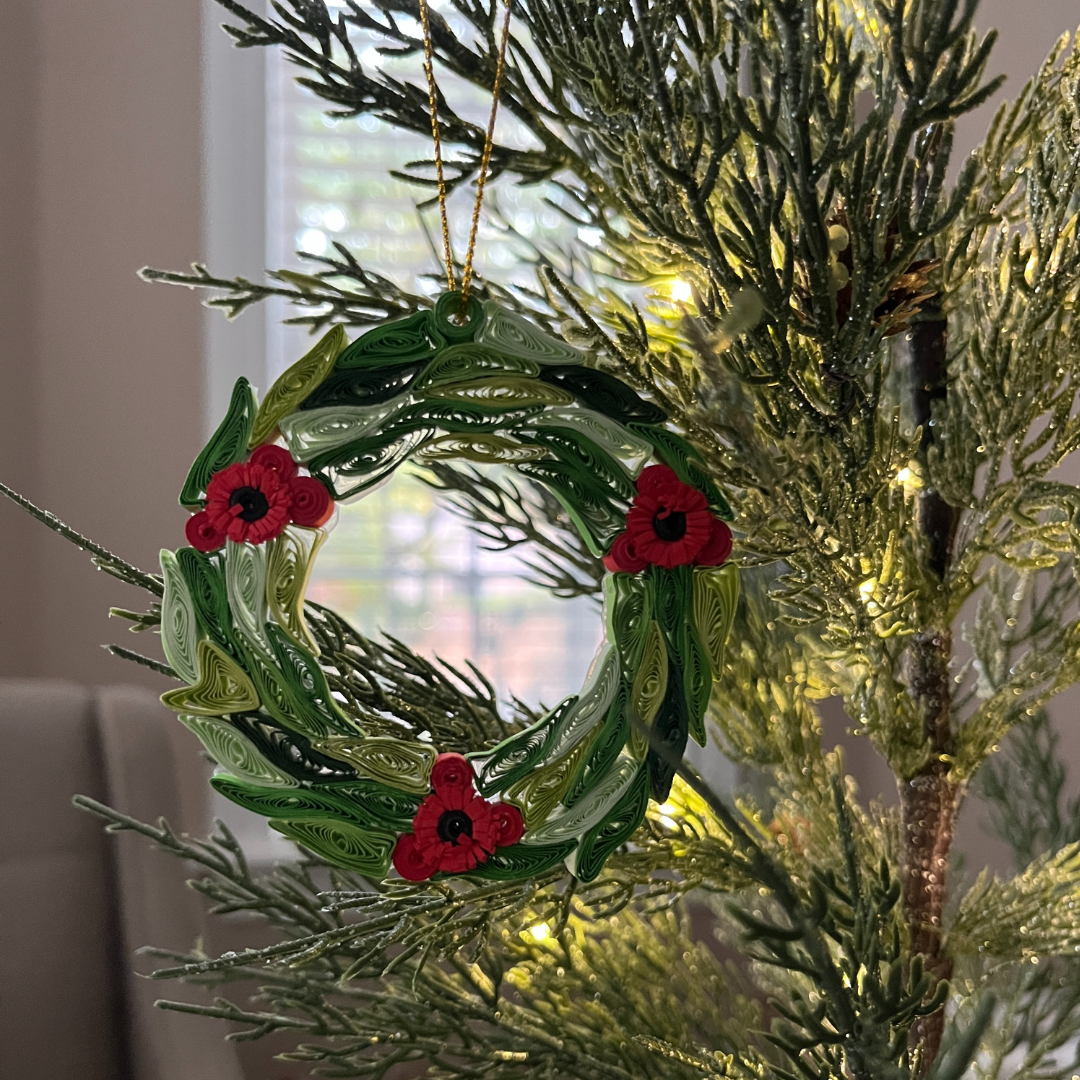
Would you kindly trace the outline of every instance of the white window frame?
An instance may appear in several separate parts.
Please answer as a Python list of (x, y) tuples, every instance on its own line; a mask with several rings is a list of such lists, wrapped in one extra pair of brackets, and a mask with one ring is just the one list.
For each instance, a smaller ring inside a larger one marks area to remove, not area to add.
[[(216, 276), (230, 278), (241, 274), (253, 281), (260, 281), (267, 261), (267, 161), (266, 106), (267, 50), (263, 48), (237, 49), (221, 28), (229, 14), (213, 0), (202, 0), (202, 112), (203, 134), (203, 254), (208, 269)], [(231, 322), (219, 309), (206, 309), (204, 320), (204, 427), (208, 436), (225, 415), (233, 385), (240, 375), (264, 392), (267, 387), (268, 305), (256, 305)]]

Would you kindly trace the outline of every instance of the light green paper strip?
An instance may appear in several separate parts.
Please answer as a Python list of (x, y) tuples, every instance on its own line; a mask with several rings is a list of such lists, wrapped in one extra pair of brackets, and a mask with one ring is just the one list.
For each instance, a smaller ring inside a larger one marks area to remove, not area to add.
[(266, 394), (256, 416), (249, 440), (249, 448), (253, 449), (272, 438), (282, 418), (291, 412), (326, 379), (333, 367), (336, 359), (348, 342), (344, 327), (337, 325), (327, 332), (310, 351), (281, 375)]
[(532, 360), (509, 356), (473, 343), (465, 343), (444, 348), (427, 368), (416, 388), (428, 391), (442, 384), (454, 384), (466, 379), (480, 377), (486, 374), (514, 374), (534, 377), (539, 374), (539, 364)]
[(198, 643), (196, 651), (199, 675), (194, 685), (167, 692), (160, 697), (165, 706), (177, 712), (209, 716), (223, 716), (231, 713), (252, 711), (260, 707), (260, 699), (251, 679), (237, 663), (215, 644), (203, 638)]
[(377, 405), (367, 406), (332, 406), (295, 412), (280, 419), (279, 426), (293, 457), (301, 461), (309, 461), (317, 455), (343, 446), (355, 440), (371, 434), (381, 427), (387, 419), (407, 402), (408, 398), (397, 398)]
[(577, 434), (584, 435), (605, 450), (617, 461), (623, 464), (630, 476), (636, 477), (653, 454), (653, 447), (616, 422), (592, 410), (582, 407), (566, 406), (547, 409), (543, 414), (527, 422), (524, 427), (567, 428)]
[(472, 435), (464, 434), (453, 434), (436, 437), (418, 450), (415, 456), (419, 462), (446, 460), (465, 460), (485, 464), (540, 460), (548, 456), (547, 447), (521, 444), (509, 438), (495, 433), (477, 433)]
[(714, 680), (718, 680), (722, 669), (725, 645), (734, 619), (740, 588), (738, 568), (731, 562), (720, 568), (696, 568), (693, 573), (693, 595), (692, 608), (693, 620), (711, 665)]
[(539, 765), (503, 793), (502, 800), (518, 807), (521, 812), (526, 831), (531, 830), (546, 820), (565, 795), (590, 748), (591, 741), (580, 742), (565, 756)]
[(303, 612), (303, 603), (315, 555), (328, 534), (322, 530), (289, 526), (272, 542), (268, 560), (266, 580), (266, 601), (271, 616), (294, 641), (317, 657), (320, 651), (307, 626)]
[(546, 844), (582, 835), (603, 820), (620, 799), (641, 767), (641, 763), (625, 755), (620, 755), (608, 773), (590, 793), (569, 809), (557, 809), (548, 820), (524, 836), (521, 843), (532, 845)]
[(328, 482), (339, 502), (370, 492), (389, 480), (395, 471), (412, 456), (417, 454), (435, 435), (435, 427), (425, 427), (404, 434), (393, 443), (385, 447), (379, 462), (357, 476), (331, 465), (324, 471), (320, 471), (320, 478)]
[(325, 739), (314, 740), (312, 744), (315, 749), (352, 765), (360, 774), (392, 787), (415, 794), (427, 794), (430, 789), (430, 774), (437, 755), (435, 748), (427, 744), (405, 741), (392, 737), (355, 738), (344, 736), (332, 736)]
[(428, 389), (422, 395), (425, 399), (439, 401), (462, 402), (490, 407), (520, 408), (525, 406), (538, 405), (550, 407), (573, 405), (574, 397), (565, 390), (526, 376), (501, 375), (474, 379), (453, 384), (435, 386)]
[(387, 833), (363, 829), (349, 822), (335, 819), (315, 819), (291, 821), (273, 819), (268, 822), (273, 828), (332, 863), (376, 879), (381, 879), (387, 874), (395, 837)]
[(266, 594), (268, 548), (266, 544), (254, 545), (230, 541), (226, 541), (226, 584), (230, 610), (236, 627), (252, 645), (259, 647), (263, 652), (272, 655), (272, 648), (264, 630), (268, 612)]
[(607, 645), (592, 665), (578, 701), (570, 711), (560, 728), (553, 737), (550, 747), (545, 756), (550, 760), (561, 757), (570, 751), (605, 718), (617, 691), (620, 677), (620, 669), (617, 650), (611, 645)]
[(506, 310), (494, 301), (486, 301), (484, 307), (487, 317), (485, 324), (475, 340), (507, 355), (533, 361), (543, 365), (584, 364), (585, 354), (564, 342), (538, 330), (533, 324), (516, 314)]
[(211, 758), (234, 776), (261, 785), (280, 787), (299, 787), (298, 781), (277, 768), (260, 753), (253, 744), (226, 720), (214, 717), (181, 714), (178, 719), (197, 736)]
[(631, 702), (644, 724), (651, 724), (659, 709), (666, 692), (668, 675), (668, 657), (660, 627), (655, 620), (650, 623), (640, 663), (634, 679)]
[(190, 685), (198, 681), (198, 664), (196, 652), (199, 634), (194, 605), (190, 592), (180, 570), (174, 553), (166, 548), (159, 553), (164, 587), (162, 599), (161, 634), (163, 650), (170, 665), (184, 681)]

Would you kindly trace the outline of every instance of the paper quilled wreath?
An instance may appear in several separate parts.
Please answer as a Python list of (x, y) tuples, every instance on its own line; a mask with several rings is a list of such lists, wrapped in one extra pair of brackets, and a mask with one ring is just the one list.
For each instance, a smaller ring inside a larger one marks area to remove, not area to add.
[[(493, 302), (470, 301), (459, 325), (460, 293), (446, 293), (431, 310), (377, 326), (350, 343), (337, 326), (273, 385), (260, 404), (246, 379), (237, 381), (227, 415), (190, 470), (179, 500), (189, 511), (186, 548), (163, 552), (162, 638), (167, 660), (186, 685), (162, 696), (220, 767), (211, 782), (218, 791), (334, 865), (380, 879), (393, 867), (410, 881), (452, 874), (503, 880), (524, 879), (562, 862), (580, 879), (591, 880), (643, 822), (649, 799), (664, 801), (688, 737), (704, 744), (706, 712), (738, 596), (737, 568), (729, 563), (731, 511), (692, 447), (667, 427), (665, 413), (616, 378), (589, 365), (585, 355)], [(488, 749), (465, 755), (446, 752), (403, 729), (401, 737), (371, 736), (328, 685), (333, 658), (323, 658), (304, 618), (305, 588), (335, 502), (362, 496), (409, 459), (503, 463), (553, 492), (592, 551), (604, 560), (604, 639), (583, 687), (532, 725)]]

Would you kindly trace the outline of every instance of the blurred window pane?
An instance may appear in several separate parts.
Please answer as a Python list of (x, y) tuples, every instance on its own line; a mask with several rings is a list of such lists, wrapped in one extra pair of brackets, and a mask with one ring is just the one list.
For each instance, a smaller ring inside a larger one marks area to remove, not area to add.
[[(413, 477), (401, 475), (360, 502), (341, 507), (338, 523), (316, 566), (308, 595), (337, 610), (366, 634), (388, 631), (429, 657), (437, 655), (457, 665), (471, 658), (504, 696), (512, 692), (527, 702), (552, 704), (580, 686), (600, 636), (599, 610), (591, 600), (562, 601), (522, 580), (516, 556), (486, 551), (462, 520), (438, 505), (429, 489)], [(270, 265), (312, 271), (314, 264), (297, 256), (296, 250), (331, 256), (335, 240), (347, 246), (365, 266), (410, 289), (435, 292), (441, 269), (414, 205), (425, 193), (389, 176), (388, 172), (431, 157), (430, 139), (395, 130), (371, 116), (337, 120), (323, 114), (324, 103), (294, 81), (297, 70), (276, 51), (270, 55), (268, 78), (268, 244)], [(530, 242), (566, 234), (568, 224), (545, 203), (545, 188), (522, 189), (495, 183), (489, 201), (513, 232), (483, 226), (476, 260), (482, 273), (505, 282), (534, 283), (532, 270), (520, 264)], [(271, 379), (311, 345), (305, 329), (275, 325), (269, 343)], [(475, 88), (448, 82), (443, 88), (460, 112), (482, 122), (491, 100)], [(451, 201), (452, 228), (459, 257), (464, 250), (472, 200), (472, 189), (459, 192)], [(381, 40), (372, 34), (356, 43), (363, 63), (371, 64)], [(512, 117), (501, 115), (501, 138), (526, 138)], [(426, 210), (423, 217), (436, 246), (441, 246), (437, 211)], [(419, 70), (417, 56), (393, 62), (410, 75)]]

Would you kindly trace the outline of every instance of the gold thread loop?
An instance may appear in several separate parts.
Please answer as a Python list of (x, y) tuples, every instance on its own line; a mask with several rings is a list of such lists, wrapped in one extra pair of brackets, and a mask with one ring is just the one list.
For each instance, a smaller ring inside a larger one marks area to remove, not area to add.
[[(492, 102), (477, 180), (477, 187), (463, 272), (461, 294), (461, 312), (465, 311), (469, 303), (473, 273), (473, 264), (481, 210), (493, 146), (494, 130), (504, 73), (512, 9), (512, 0), (506, 0), (505, 11), (497, 57), (496, 71), (492, 95)], [(423, 31), (424, 67), (427, 80), (438, 189), (438, 194), (448, 289), (451, 293), (456, 290), (456, 284), (447, 208), (447, 195), (438, 116), (438, 94), (433, 65), (433, 46), (427, 0), (419, 0), (420, 19)]]
[(456, 285), (446, 202), (446, 189), (437, 104), (437, 89), (433, 66), (433, 48), (427, 0), (419, 0), (419, 6), (423, 33), (424, 55), (424, 68), (428, 84), (429, 104), (437, 178), (439, 202), (446, 268), (448, 291), (455, 292)]
[(506, 0), (505, 13), (497, 59), (496, 73), (493, 88), (492, 103), (477, 183), (477, 189), (462, 280), (462, 312), (467, 308), (470, 294), (475, 247), (482, 203), (493, 145), (494, 130), (505, 66), (505, 62), (512, 8), (512, 0)]

